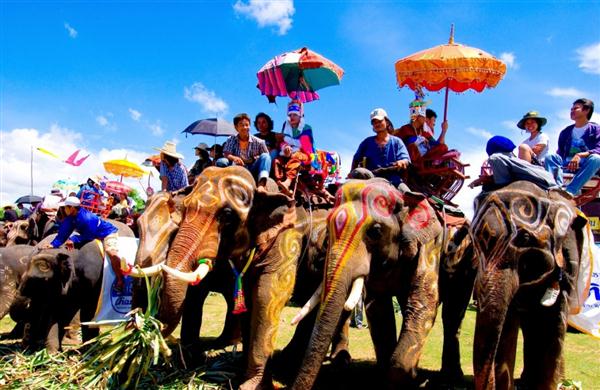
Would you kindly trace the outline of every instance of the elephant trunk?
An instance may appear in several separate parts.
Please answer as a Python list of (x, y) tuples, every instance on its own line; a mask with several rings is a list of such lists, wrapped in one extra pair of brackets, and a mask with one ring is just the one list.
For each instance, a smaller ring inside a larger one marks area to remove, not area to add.
[(509, 307), (518, 287), (518, 277), (513, 269), (480, 269), (476, 285), (476, 296), (479, 308), (476, 318), (476, 323), (473, 358), (475, 388), (479, 390), (483, 389), (492, 390), (497, 387), (496, 369), (497, 363), (496, 358)]
[[(182, 226), (168, 253), (165, 270), (163, 273), (164, 281), (159, 312), (159, 320), (165, 324), (163, 335), (169, 335), (174, 331), (182, 315), (183, 305), (188, 287), (188, 283), (172, 272), (166, 272), (166, 267), (184, 273), (190, 273), (197, 268), (196, 260), (200, 258), (207, 258), (212, 260), (216, 259), (219, 240), (217, 228), (212, 220), (204, 224), (193, 224)], [(197, 233), (204, 232), (204, 234)]]
[(320, 368), (324, 360), (334, 335), (338, 328), (340, 320), (352, 281), (350, 275), (348, 274), (340, 277), (332, 287), (330, 291), (325, 290), (324, 293), (325, 300), (321, 303), (321, 307), (311, 337), (309, 345), (304, 357), (303, 362), (293, 385), (291, 389), (308, 389), (312, 388)]

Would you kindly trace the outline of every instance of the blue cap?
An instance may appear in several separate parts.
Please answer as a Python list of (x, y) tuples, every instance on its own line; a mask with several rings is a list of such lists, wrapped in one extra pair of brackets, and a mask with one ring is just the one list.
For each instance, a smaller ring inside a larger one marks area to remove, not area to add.
[(494, 136), (487, 141), (486, 151), (489, 157), (490, 156), (495, 153), (510, 153), (517, 147), (509, 138), (502, 136)]

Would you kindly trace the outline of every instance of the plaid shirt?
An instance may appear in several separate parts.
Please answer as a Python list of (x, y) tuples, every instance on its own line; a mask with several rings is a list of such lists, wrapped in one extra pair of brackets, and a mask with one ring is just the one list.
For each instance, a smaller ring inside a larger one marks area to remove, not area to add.
[(264, 140), (260, 139), (256, 136), (250, 135), (249, 136), (248, 148), (245, 150), (241, 150), (238, 135), (229, 137), (229, 138), (225, 143), (223, 149), (223, 153), (229, 153), (233, 155), (241, 158), (245, 161), (254, 160), (259, 157), (263, 153), (268, 153), (268, 150)]
[(165, 163), (161, 161), (160, 166), (160, 177), (167, 177), (167, 191), (176, 191), (187, 186), (188, 186), (187, 172), (184, 165), (180, 162), (171, 169), (169, 169)]

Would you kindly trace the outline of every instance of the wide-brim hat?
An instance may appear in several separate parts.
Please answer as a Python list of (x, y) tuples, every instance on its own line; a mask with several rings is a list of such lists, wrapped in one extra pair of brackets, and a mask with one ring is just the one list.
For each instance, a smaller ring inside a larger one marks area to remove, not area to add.
[(205, 151), (209, 150), (209, 146), (205, 143), (202, 142), (200, 143), (195, 147), (193, 148), (196, 149), (205, 150)]
[(525, 121), (528, 119), (535, 119), (538, 123), (539, 128), (543, 127), (547, 122), (547, 118), (541, 117), (537, 111), (528, 111), (523, 117), (517, 124), (517, 127), (521, 129), (525, 129)]
[(170, 141), (166, 141), (162, 148), (156, 148), (156, 147), (153, 149), (160, 151), (160, 152), (168, 155), (173, 157), (182, 159), (185, 157), (184, 156), (176, 151), (176, 145), (174, 142)]

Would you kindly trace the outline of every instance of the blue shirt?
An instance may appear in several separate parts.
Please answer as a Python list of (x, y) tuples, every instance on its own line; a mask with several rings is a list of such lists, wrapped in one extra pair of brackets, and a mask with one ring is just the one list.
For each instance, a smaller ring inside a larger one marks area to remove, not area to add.
[[(74, 216), (67, 216), (60, 224), (59, 230), (57, 235), (51, 243), (52, 246), (56, 248), (60, 246), (69, 239), (75, 243), (86, 243), (95, 239), (103, 240), (107, 236), (118, 231), (116, 227), (108, 222), (103, 220), (96, 215), (85, 209), (80, 206), (78, 213)], [(78, 231), (79, 235), (70, 236), (74, 231)]]
[(167, 165), (163, 161), (160, 164), (160, 177), (167, 177), (167, 191), (176, 191), (183, 188), (188, 186), (189, 183), (187, 178), (187, 174), (182, 163), (177, 163), (173, 168), (169, 169)]
[[(371, 136), (362, 141), (357, 150), (353, 158), (353, 166), (359, 163), (366, 157), (366, 164), (364, 167), (371, 170), (388, 167), (401, 160), (410, 160), (407, 148), (401, 139), (395, 136), (389, 135), (388, 142), (382, 146), (378, 145), (375, 140), (376, 136)], [(396, 186), (402, 182), (399, 173), (390, 173), (385, 176), (392, 184)]]

